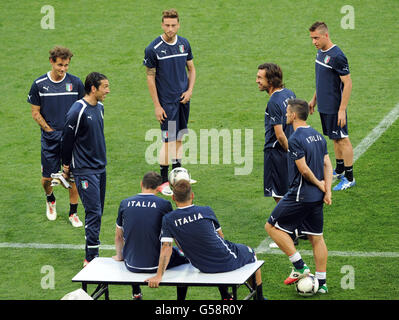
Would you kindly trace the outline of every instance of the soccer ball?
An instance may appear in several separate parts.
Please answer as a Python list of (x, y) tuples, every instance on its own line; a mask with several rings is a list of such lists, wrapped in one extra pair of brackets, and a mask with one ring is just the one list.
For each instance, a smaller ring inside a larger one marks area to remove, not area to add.
[(169, 175), (168, 180), (169, 178), (169, 183), (173, 186), (174, 184), (180, 180), (186, 180), (190, 182), (190, 175), (187, 169), (186, 169), (182, 167), (177, 167), (170, 172)]
[(295, 288), (299, 295), (307, 297), (307, 296), (311, 296), (317, 293), (319, 286), (318, 280), (316, 278), (313, 274), (309, 274), (303, 278), (299, 280), (295, 283)]

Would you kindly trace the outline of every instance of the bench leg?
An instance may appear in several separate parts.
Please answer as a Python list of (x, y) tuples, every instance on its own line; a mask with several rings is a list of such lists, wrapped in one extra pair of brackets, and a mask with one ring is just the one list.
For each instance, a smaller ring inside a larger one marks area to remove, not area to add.
[(95, 290), (91, 295), (94, 300), (96, 300), (104, 294), (105, 294), (105, 299), (108, 300), (109, 300), (109, 294), (108, 285), (103, 283), (101, 284), (99, 284)]
[(256, 277), (256, 273), (254, 273), (251, 278), (252, 282), (253, 298), (255, 300), (257, 300), (257, 288)]
[(246, 287), (248, 288), (250, 292), (244, 299), (245, 300), (250, 300), (252, 297), (255, 301), (257, 299), (256, 284), (256, 280), (255, 273), (254, 276), (253, 274), (249, 280), (250, 281), (245, 282)]
[(188, 286), (178, 286), (176, 287), (177, 291), (177, 301), (184, 301), (186, 298), (187, 293), (188, 289)]
[(232, 286), (233, 300), (237, 300), (237, 286), (235, 285)]

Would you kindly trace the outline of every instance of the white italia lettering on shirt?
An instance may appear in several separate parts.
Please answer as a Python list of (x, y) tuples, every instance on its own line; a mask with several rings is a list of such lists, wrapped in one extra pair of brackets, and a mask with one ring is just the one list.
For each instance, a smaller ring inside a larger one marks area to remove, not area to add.
[(175, 225), (178, 226), (179, 226), (196, 221), (200, 219), (203, 219), (203, 215), (202, 217), (201, 213), (196, 214), (190, 215), (188, 216), (183, 218), (175, 219)]
[(152, 208), (157, 208), (156, 203), (157, 202), (149, 201), (138, 201), (134, 200), (132, 201), (128, 201), (127, 207), (135, 207)]
[(307, 143), (317, 142), (318, 141), (322, 141), (322, 137), (320, 135), (316, 135), (314, 136), (310, 136), (306, 138)]

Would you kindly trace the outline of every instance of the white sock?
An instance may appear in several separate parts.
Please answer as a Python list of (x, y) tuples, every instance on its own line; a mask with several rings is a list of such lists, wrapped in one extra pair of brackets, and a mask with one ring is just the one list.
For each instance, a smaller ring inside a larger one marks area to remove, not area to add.
[(300, 260), (301, 259), (302, 259), (300, 254), (298, 251), (293, 254), (294, 255), (289, 256), (289, 259), (291, 263), (294, 263)]
[(321, 280), (326, 280), (327, 272), (322, 272), (316, 271), (316, 274), (315, 272), (316, 279)]

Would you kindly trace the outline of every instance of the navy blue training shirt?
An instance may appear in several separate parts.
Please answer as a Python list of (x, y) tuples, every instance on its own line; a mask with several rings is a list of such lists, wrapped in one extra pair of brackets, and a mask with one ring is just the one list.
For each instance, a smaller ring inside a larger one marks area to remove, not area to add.
[(247, 256), (242, 253), (243, 247), (248, 253), (252, 250), (242, 244), (236, 244), (222, 238), (217, 232), (221, 227), (212, 209), (207, 206), (200, 206), (192, 205), (187, 207), (177, 209), (165, 215), (162, 222), (162, 229), (161, 242), (172, 242), (174, 238), (186, 256), (194, 266), (202, 272), (208, 273), (227, 272), (239, 268), (248, 263)]
[(85, 93), (83, 84), (79, 78), (68, 73), (66, 73), (63, 79), (57, 82), (52, 80), (50, 76), (50, 71), (35, 80), (32, 85), (28, 97), (27, 102), (33, 105), (40, 106), (40, 113), (49, 125), (52, 128), (57, 131), (62, 131), (64, 126), (66, 115), (73, 103), (82, 98)]
[(107, 163), (106, 156), (106, 147), (104, 133), (104, 106), (100, 101), (94, 106), (81, 99), (74, 103), (67, 114), (63, 132), (62, 153), (62, 163), (66, 165), (71, 165), (70, 168), (74, 175), (78, 175), (95, 174), (104, 172)]
[(284, 132), (288, 140), (293, 131), (292, 125), (286, 125), (286, 114), (287, 102), (289, 99), (296, 98), (294, 92), (286, 88), (282, 89), (274, 92), (271, 96), (267, 104), (265, 112), (264, 127), (265, 125), (265, 142), (264, 149), (271, 148), (282, 148), (279, 143), (275, 135), (274, 126), (281, 124)]
[(156, 68), (156, 85), (158, 96), (160, 103), (174, 103), (180, 101), (181, 94), (188, 89), (188, 78), (186, 68), (187, 61), (192, 60), (193, 57), (190, 45), (187, 39), (176, 35), (176, 40), (174, 43), (170, 44), (163, 40), (162, 36), (158, 37), (147, 46), (145, 50), (145, 55), (143, 63), (147, 68)]
[[(327, 153), (327, 144), (325, 138), (317, 131), (309, 126), (297, 128), (288, 140), (289, 150), (289, 161), (294, 161), (305, 157), (306, 163), (317, 179), (324, 180), (324, 157)], [(302, 175), (295, 164), (293, 166), (289, 166), (289, 189), (285, 197), (302, 202), (313, 202), (322, 201), (324, 197), (324, 193), (315, 185), (307, 181)]]
[(161, 245), (160, 236), (163, 216), (167, 213), (173, 210), (171, 203), (166, 200), (151, 194), (141, 193), (121, 201), (116, 222), (116, 226), (123, 229), (123, 235), (125, 243), (123, 249), (123, 255), (125, 263), (127, 267), (152, 272), (156, 271), (158, 267), (159, 257)]
[(315, 64), (316, 86), (316, 94), (318, 109), (319, 113), (334, 114), (338, 113), (339, 108), (341, 101), (343, 86), (340, 76), (344, 76), (350, 73), (347, 59), (345, 55), (338, 46), (335, 45), (326, 51), (318, 50), (316, 57)]

